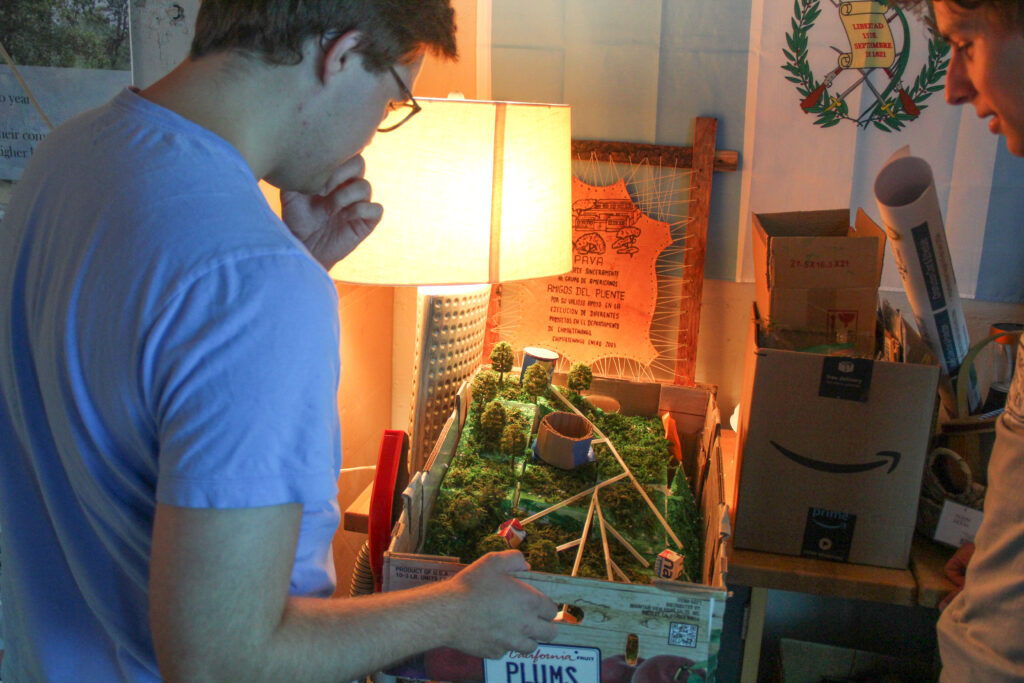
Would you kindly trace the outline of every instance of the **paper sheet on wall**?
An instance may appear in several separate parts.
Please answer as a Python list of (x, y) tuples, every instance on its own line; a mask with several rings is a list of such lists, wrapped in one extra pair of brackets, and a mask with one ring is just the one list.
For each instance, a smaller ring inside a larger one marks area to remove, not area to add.
[[(17, 70), (0, 58), (0, 179), (18, 180), (36, 147), (50, 131), (46, 119), (55, 126), (84, 111), (102, 104), (131, 83), (128, 0), (80, 0), (72, 5), (46, 0), (35, 3), (15, 3), (10, 11), (5, 12), (0, 23), (0, 37)], [(51, 20), (43, 24), (38, 21), (39, 11)], [(46, 120), (38, 111), (36, 104), (45, 114)], [(21, 75), (26, 89), (16, 76)]]

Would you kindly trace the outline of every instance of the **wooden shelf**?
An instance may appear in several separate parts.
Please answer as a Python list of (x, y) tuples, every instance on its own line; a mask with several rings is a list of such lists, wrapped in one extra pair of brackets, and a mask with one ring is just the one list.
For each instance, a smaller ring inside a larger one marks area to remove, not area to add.
[(921, 537), (915, 536), (911, 552), (910, 568), (906, 570), (884, 568), (773, 554), (729, 547), (727, 584), (750, 586), (751, 593), (741, 675), (741, 683), (754, 683), (759, 680), (759, 665), (767, 602), (767, 592), (771, 589), (847, 599), (865, 600), (911, 607), (935, 608), (954, 586), (944, 575), (943, 568), (953, 550)]
[(728, 557), (728, 582), (746, 586), (799, 592), (834, 597), (882, 602), (908, 606), (917, 605), (917, 586), (914, 575), (910, 570), (891, 569), (737, 549), (730, 546)]
[(370, 503), (372, 492), (373, 484), (372, 481), (344, 511), (342, 525), (346, 531), (362, 533), (368, 533), (368, 522)]

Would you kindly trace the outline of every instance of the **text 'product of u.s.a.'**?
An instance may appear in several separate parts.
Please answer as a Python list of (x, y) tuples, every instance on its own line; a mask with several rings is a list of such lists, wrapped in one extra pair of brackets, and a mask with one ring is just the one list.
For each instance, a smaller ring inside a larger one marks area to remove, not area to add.
[[(925, 160), (912, 156), (902, 156), (889, 161), (876, 177), (874, 191), (883, 222), (887, 231), (890, 245), (920, 333), (925, 342), (938, 357), (943, 375), (956, 382), (959, 369), (969, 349), (969, 339), (966, 321), (963, 313), (931, 167)], [(981, 401), (972, 372), (972, 377), (961, 379), (970, 382), (968, 394), (970, 410), (974, 410)], [(955, 400), (943, 391), (943, 403), (955, 415)]]

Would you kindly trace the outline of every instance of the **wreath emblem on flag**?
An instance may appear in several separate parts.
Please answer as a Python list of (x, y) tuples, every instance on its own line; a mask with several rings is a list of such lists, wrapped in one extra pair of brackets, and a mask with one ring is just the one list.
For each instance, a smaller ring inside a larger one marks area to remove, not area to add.
[[(908, 88), (903, 79), (909, 57), (910, 39), (909, 23), (901, 10), (878, 0), (829, 0), (837, 11), (850, 44), (848, 51), (832, 46), (837, 53), (837, 66), (818, 81), (808, 61), (808, 35), (821, 13), (820, 0), (795, 0), (792, 32), (786, 34), (787, 49), (782, 50), (787, 61), (780, 67), (789, 73), (784, 78), (794, 83), (801, 99), (800, 106), (804, 112), (815, 116), (814, 124), (824, 128), (837, 125), (844, 120), (854, 122), (860, 127), (872, 126), (886, 132), (898, 131), (917, 118), (926, 106), (925, 101), (933, 94), (944, 89), (941, 82), (949, 63), (949, 45), (930, 28), (927, 60)], [(858, 88), (866, 88), (873, 100), (859, 115), (851, 114), (846, 97)], [(893, 22), (898, 22), (903, 43), (897, 46), (893, 28)]]

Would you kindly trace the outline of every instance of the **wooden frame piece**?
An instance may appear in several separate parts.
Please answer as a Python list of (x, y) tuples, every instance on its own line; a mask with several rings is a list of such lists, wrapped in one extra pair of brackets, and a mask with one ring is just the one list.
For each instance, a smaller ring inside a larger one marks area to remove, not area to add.
[[(738, 167), (738, 152), (716, 149), (717, 119), (712, 117), (696, 117), (693, 147), (608, 141), (572, 140), (572, 159), (583, 161), (593, 159), (615, 163), (636, 164), (646, 163), (653, 166), (691, 169), (689, 192), (690, 211), (686, 234), (686, 249), (684, 258), (677, 339), (675, 349), (673, 384), (694, 386), (697, 347), (707, 242), (707, 236), (713, 172), (737, 171)], [(501, 315), (502, 284), (492, 285), (483, 350), (482, 363), (488, 364), (490, 351), (499, 340), (497, 328)]]

